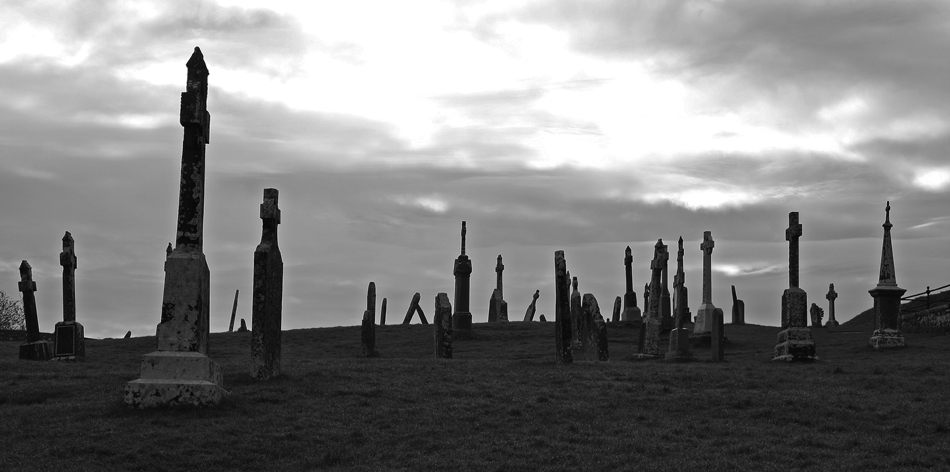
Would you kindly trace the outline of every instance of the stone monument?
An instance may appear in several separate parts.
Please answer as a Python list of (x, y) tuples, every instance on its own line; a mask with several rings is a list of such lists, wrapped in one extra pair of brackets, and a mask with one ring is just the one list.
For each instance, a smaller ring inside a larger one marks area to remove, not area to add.
[(662, 319), (661, 307), (662, 289), (661, 280), (663, 268), (662, 263), (662, 244), (659, 240), (655, 248), (654, 258), (651, 262), (651, 276), (649, 300), (647, 311), (642, 323), (638, 353), (634, 356), (639, 359), (651, 359), (661, 357), (659, 342)]
[(789, 226), (786, 232), (786, 239), (789, 243), (789, 288), (784, 291), (783, 298), (782, 317), (787, 327), (778, 334), (773, 360), (796, 361), (816, 361), (815, 348), (810, 329), (806, 327), (807, 317), (807, 293), (799, 287), (799, 237), (803, 234), (798, 212), (789, 212)]
[(702, 303), (697, 311), (696, 321), (691, 338), (696, 341), (703, 344), (707, 342), (711, 342), (713, 323), (713, 314), (716, 308), (712, 302), (712, 286), (711, 255), (715, 246), (715, 242), (711, 235), (711, 231), (705, 231), (703, 241), (699, 247), (703, 253), (703, 288)]
[(380, 316), (380, 323), (379, 321), (380, 326), (382, 326), (386, 324), (387, 302), (387, 298), (384, 297), (381, 303)]
[(435, 308), (433, 324), (434, 326), (434, 338), (435, 358), (452, 359), (452, 307), (446, 293), (439, 293), (435, 298)]
[(75, 282), (75, 271), (78, 261), (75, 254), (74, 241), (68, 230), (62, 239), (63, 243), (63, 250), (60, 254), (60, 264), (63, 268), (63, 321), (56, 324), (54, 330), (54, 339), (53, 360), (80, 360), (84, 358), (84, 333), (83, 326), (76, 321)]
[(901, 332), (901, 298), (906, 291), (897, 285), (891, 237), (891, 229), (892, 225), (889, 220), (890, 205), (888, 200), (886, 207), (882, 253), (879, 275), (879, 281), (876, 287), (868, 291), (874, 300), (873, 312), (874, 316), (874, 329), (868, 344), (875, 349), (901, 348), (906, 346), (904, 338)]
[(677, 265), (677, 271), (674, 277), (673, 307), (674, 315), (674, 323), (678, 323), (678, 319), (682, 318), (684, 325), (691, 322), (691, 312), (688, 303), (688, 290), (685, 284), (684, 259), (684, 244), (681, 236), (678, 240)]
[(590, 336), (591, 346), (589, 349), (594, 351), (593, 359), (603, 362), (609, 361), (609, 349), (606, 323), (599, 309), (598, 303), (595, 297), (591, 294), (585, 294), (583, 298), (583, 304), (585, 308), (585, 312), (589, 317), (591, 321), (591, 332)]
[(528, 307), (526, 311), (525, 316), (523, 321), (529, 322), (533, 321), (534, 316), (536, 312), (536, 303), (539, 297), (539, 290), (536, 290), (535, 294), (533, 295), (532, 300)]
[[(595, 319), (600, 316), (603, 323), (598, 304), (594, 295), (588, 293), (583, 295), (581, 299), (580, 309), (577, 319), (576, 332), (575, 336), (576, 344), (572, 348), (572, 356), (574, 360), (587, 361), (594, 361), (598, 359), (597, 333), (596, 332)], [(573, 303), (575, 299), (572, 294), (572, 311), (574, 307)]]
[(673, 320), (671, 294), (668, 288), (668, 275), (669, 257), (668, 246), (662, 243), (662, 238), (657, 242), (660, 252), (660, 262), (662, 270), (661, 296), (660, 300), (661, 314), (661, 328), (664, 332), (673, 329), (675, 324)]
[(238, 328), (238, 332), (248, 332), (247, 326), (245, 320), (242, 318), (240, 321), (240, 327)]
[[(277, 232), (281, 214), (278, 204), (278, 189), (268, 188), (263, 190), (263, 202), (260, 206), (260, 217), (262, 221), (262, 235), (261, 242), (255, 250), (253, 258), (254, 266), (252, 300), (252, 325), (250, 374), (253, 379), (264, 380), (280, 375), (282, 299), (283, 265), (278, 242)], [(373, 301), (375, 304), (375, 287), (373, 287)]]
[(570, 313), (572, 336), (572, 356), (575, 360), (579, 360), (578, 351), (581, 345), (581, 329), (582, 305), (582, 297), (578, 289), (578, 279), (576, 276), (572, 278), (572, 290), (570, 300), (570, 305), (571, 309)]
[(816, 304), (812, 302), (810, 309), (811, 322), (813, 327), (822, 327), (822, 321), (824, 314), (824, 310)]
[(419, 304), (421, 297), (420, 293), (416, 292), (413, 296), (408, 310), (402, 324), (406, 325), (410, 324), (412, 317), (414, 313), (418, 313), (420, 320), (423, 325), (427, 325), (428, 322), (420, 305)]
[(18, 288), (22, 295), (23, 310), (27, 332), (26, 343), (19, 346), (19, 359), (45, 361), (50, 360), (52, 356), (52, 347), (49, 342), (42, 340), (39, 329), (35, 298), (36, 284), (32, 278), (32, 266), (24, 259), (19, 268), (21, 280), (18, 284)]
[(732, 311), (732, 324), (737, 325), (745, 325), (745, 320), (744, 316), (745, 314), (745, 310), (744, 301), (737, 298), (736, 287), (733, 285), (731, 286), (733, 302)]
[(201, 51), (197, 47), (186, 65), (188, 70), (186, 91), (181, 94), (180, 122), (184, 129), (177, 228), (175, 247), (165, 261), (165, 278), (161, 322), (157, 327), (157, 350), (143, 356), (140, 378), (125, 384), (125, 403), (134, 407), (152, 407), (164, 405), (209, 405), (218, 403), (228, 394), (223, 388), (223, 376), (220, 367), (208, 357), (210, 272), (203, 252), (203, 224), (205, 177), (205, 147), (209, 140), (210, 115), (207, 111), (208, 73)]
[[(555, 351), (557, 364), (571, 364), (573, 359), (571, 350), (572, 336), (572, 330), (570, 318), (570, 283), (567, 271), (564, 250), (557, 250), (554, 258), (555, 268)], [(541, 314), (541, 322), (545, 321)]]
[(633, 258), (631, 249), (628, 245), (625, 250), (624, 264), (625, 270), (625, 292), (623, 296), (624, 305), (624, 309), (621, 317), (622, 321), (627, 321), (642, 322), (642, 314), (640, 308), (637, 307), (637, 296), (633, 286), (632, 268)]
[(466, 222), (462, 220), (461, 237), (461, 249), (460, 254), (454, 263), (453, 273), (455, 277), (454, 312), (452, 317), (453, 327), (453, 332), (456, 337), (472, 337), (472, 315), (469, 308), (470, 290), (470, 278), (472, 271), (472, 262), (465, 253), (466, 231)]
[(712, 362), (720, 362), (724, 361), (724, 346), (726, 339), (724, 333), (724, 315), (723, 310), (719, 308), (714, 308), (712, 319), (713, 318), (711, 338), (711, 358)]
[(507, 303), (504, 299), (503, 294), (503, 279), (502, 275), (504, 268), (502, 261), (502, 256), (498, 254), (496, 269), (496, 287), (493, 291), (489, 305), (489, 322), (508, 322)]
[(829, 303), (829, 318), (825, 326), (828, 327), (838, 327), (840, 324), (836, 321), (835, 314), (835, 301), (838, 295), (834, 289), (834, 285), (832, 282), (829, 286), (829, 290), (825, 297)]
[(622, 297), (617, 296), (615, 300), (614, 306), (613, 308), (611, 322), (616, 323), (620, 321), (622, 305)]
[(364, 312), (361, 325), (361, 352), (363, 357), (377, 357), (375, 328), (376, 324), (375, 315), (376, 293), (375, 282), (370, 282), (368, 286), (367, 297), (367, 306)]
[(234, 323), (236, 315), (236, 311), (238, 303), (239, 290), (236, 290), (232, 307), (232, 311), (230, 319), (228, 332), (233, 332)]

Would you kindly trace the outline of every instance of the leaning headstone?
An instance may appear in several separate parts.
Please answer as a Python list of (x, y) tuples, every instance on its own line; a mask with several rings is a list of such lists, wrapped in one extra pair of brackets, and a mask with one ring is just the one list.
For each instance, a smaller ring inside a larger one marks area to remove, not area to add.
[(621, 313), (622, 301), (622, 297), (617, 296), (615, 300), (614, 306), (613, 308), (611, 322), (616, 323), (620, 321)]
[(745, 325), (745, 320), (744, 316), (745, 314), (745, 308), (744, 301), (737, 298), (737, 295), (735, 285), (731, 286), (733, 302), (732, 311), (732, 324), (737, 325)]
[(361, 348), (363, 357), (377, 357), (375, 327), (376, 327), (375, 312), (376, 290), (374, 282), (370, 282), (368, 286), (367, 295), (367, 307), (364, 311), (361, 327)]
[(252, 302), (252, 328), (250, 373), (251, 377), (260, 380), (266, 380), (280, 375), (283, 264), (279, 248), (277, 232), (281, 214), (278, 204), (279, 193), (277, 189), (269, 188), (263, 190), (263, 202), (260, 206), (260, 217), (262, 221), (262, 238), (254, 253), (253, 259), (254, 263)]
[(232, 307), (232, 311), (230, 319), (228, 332), (233, 332), (234, 323), (235, 319), (238, 302), (239, 290), (236, 290)]
[(713, 322), (713, 313), (716, 308), (712, 302), (712, 286), (711, 255), (715, 246), (715, 242), (711, 235), (711, 231), (705, 231), (703, 241), (699, 247), (703, 253), (703, 294), (702, 303), (697, 312), (696, 321), (691, 338), (694, 342), (705, 344), (711, 341)]
[(453, 334), (459, 338), (470, 338), (472, 335), (472, 315), (470, 311), (470, 279), (472, 271), (472, 262), (465, 253), (466, 233), (467, 233), (466, 222), (463, 220), (461, 231), (461, 249), (460, 254), (454, 263), (453, 275), (455, 276), (454, 312), (452, 317), (453, 327)]
[(131, 331), (129, 330), (124, 337), (124, 339), (130, 339), (131, 337)]
[(585, 294), (585, 301), (588, 295), (590, 295), (590, 300), (587, 304), (589, 310), (592, 315), (593, 324), (592, 328), (593, 334), (593, 342), (596, 349), (596, 358), (598, 361), (605, 362), (609, 361), (609, 349), (606, 323), (600, 311), (596, 300), (592, 294)]
[[(631, 249), (628, 245), (625, 250), (624, 264), (625, 276), (625, 292), (623, 296), (624, 308), (621, 317), (622, 321), (627, 321), (642, 322), (642, 313), (640, 309), (637, 305), (637, 295), (633, 287), (633, 281), (632, 268), (633, 258)], [(646, 307), (646, 299), (644, 303)]]
[(435, 357), (450, 359), (452, 358), (452, 307), (446, 293), (439, 293), (435, 298), (435, 309), (433, 317)]
[[(574, 360), (589, 361), (597, 360), (598, 356), (598, 348), (596, 340), (596, 331), (595, 320), (599, 315), (603, 323), (597, 301), (593, 294), (583, 294), (578, 318), (577, 331), (575, 338), (577, 343), (573, 348), (572, 356)], [(574, 299), (572, 295), (572, 310)]]
[(386, 324), (387, 301), (387, 298), (384, 297), (381, 303), (380, 316), (380, 326), (382, 326)]
[(420, 320), (423, 325), (427, 325), (428, 323), (423, 311), (419, 304), (421, 297), (420, 293), (416, 292), (413, 296), (408, 310), (402, 324), (406, 325), (410, 324), (412, 318), (414, 313), (418, 313)]
[(822, 319), (824, 315), (823, 309), (813, 302), (810, 309), (811, 322), (813, 327), (822, 327)]
[(534, 316), (536, 312), (536, 303), (539, 297), (539, 290), (536, 290), (535, 294), (532, 296), (532, 300), (528, 307), (526, 311), (525, 316), (523, 321), (528, 322), (533, 321)]
[(245, 320), (242, 317), (240, 324), (240, 328), (239, 326), (238, 332), (247, 332), (248, 330)]
[(46, 361), (52, 357), (52, 347), (49, 342), (42, 340), (39, 329), (35, 298), (36, 284), (32, 277), (32, 268), (27, 261), (23, 260), (19, 268), (21, 280), (18, 284), (18, 288), (22, 295), (23, 310), (27, 332), (26, 343), (19, 346), (19, 359)]
[(642, 359), (653, 359), (661, 356), (659, 343), (662, 319), (661, 305), (662, 291), (661, 279), (663, 269), (660, 242), (655, 248), (654, 258), (651, 262), (651, 274), (649, 305), (641, 327), (640, 344), (635, 358)]
[(893, 225), (889, 221), (890, 205), (887, 201), (882, 253), (879, 275), (879, 281), (876, 287), (869, 291), (874, 300), (873, 312), (874, 316), (874, 323), (872, 336), (869, 340), (869, 345), (875, 349), (901, 348), (906, 346), (905, 340), (901, 332), (901, 298), (906, 291), (897, 285), (890, 229)]
[(691, 313), (688, 303), (688, 289), (685, 285), (684, 258), (684, 243), (681, 236), (678, 240), (677, 265), (677, 271), (674, 277), (673, 307), (674, 317), (674, 324), (679, 322), (677, 320), (681, 318), (684, 325), (691, 321), (690, 313)]
[(672, 313), (672, 307), (671, 294), (668, 288), (668, 275), (669, 257), (668, 246), (662, 243), (662, 238), (657, 242), (660, 252), (660, 262), (662, 269), (661, 298), (660, 300), (661, 314), (661, 327), (663, 331), (673, 330), (674, 324)]
[(787, 324), (787, 328), (779, 332), (774, 352), (773, 360), (796, 361), (816, 361), (815, 348), (810, 329), (806, 326), (807, 320), (807, 293), (799, 287), (799, 238), (802, 234), (802, 226), (799, 222), (799, 212), (789, 212), (789, 226), (786, 232), (786, 239), (789, 243), (789, 288), (783, 292), (783, 319)]
[[(554, 258), (555, 270), (555, 348), (557, 364), (570, 364), (573, 360), (571, 349), (572, 339), (572, 330), (570, 316), (571, 306), (569, 276), (567, 272), (564, 250), (557, 250)], [(542, 322), (546, 321), (543, 313), (540, 318)]]
[(829, 285), (829, 290), (827, 294), (826, 293), (826, 298), (829, 302), (829, 318), (825, 326), (828, 327), (836, 327), (840, 324), (836, 321), (835, 314), (835, 301), (838, 295), (834, 289), (834, 285), (833, 283)]
[(229, 394), (222, 388), (223, 376), (220, 367), (208, 357), (210, 281), (210, 274), (203, 250), (203, 227), (205, 176), (205, 147), (208, 142), (210, 117), (207, 111), (208, 70), (197, 46), (187, 64), (187, 86), (181, 97), (180, 123), (184, 128), (176, 242), (174, 249), (165, 261), (165, 279), (161, 322), (157, 328), (157, 350), (143, 356), (140, 378), (127, 383), (125, 389), (125, 404), (136, 407), (150, 407), (166, 405), (209, 405), (218, 403)]
[(75, 271), (78, 261), (75, 254), (74, 241), (68, 230), (63, 237), (63, 250), (60, 254), (60, 264), (63, 268), (63, 321), (56, 324), (54, 330), (54, 339), (53, 360), (76, 360), (84, 358), (84, 333), (83, 326), (76, 321), (75, 280)]
[(714, 362), (720, 362), (724, 361), (724, 345), (725, 341), (724, 330), (724, 314), (722, 309), (716, 308), (713, 312), (712, 316), (713, 320), (713, 324), (711, 338), (711, 360)]

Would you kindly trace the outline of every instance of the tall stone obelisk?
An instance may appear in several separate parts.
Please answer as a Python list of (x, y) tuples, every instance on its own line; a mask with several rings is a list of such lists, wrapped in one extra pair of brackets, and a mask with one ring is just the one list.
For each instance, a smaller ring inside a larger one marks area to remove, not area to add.
[(470, 258), (465, 254), (466, 232), (467, 234), (466, 224), (463, 220), (461, 232), (461, 249), (460, 254), (455, 261), (453, 272), (455, 279), (454, 313), (452, 316), (452, 322), (453, 334), (455, 338), (470, 338), (472, 327), (472, 315), (470, 311), (470, 278), (472, 271), (472, 264)]
[(906, 291), (897, 285), (890, 230), (893, 225), (889, 222), (889, 213), (891, 208), (888, 201), (886, 207), (886, 217), (883, 225), (884, 231), (882, 252), (878, 283), (876, 287), (869, 291), (874, 300), (873, 312), (874, 316), (874, 330), (868, 344), (875, 349), (901, 348), (907, 346), (901, 332), (901, 298)]
[(816, 361), (815, 348), (810, 329), (806, 327), (808, 306), (806, 292), (799, 287), (799, 237), (803, 234), (798, 212), (789, 212), (789, 226), (786, 232), (786, 239), (789, 243), (789, 288), (784, 291), (782, 298), (782, 314), (784, 330), (780, 331), (777, 337), (773, 360), (796, 361)]
[(633, 258), (631, 249), (628, 245), (625, 250), (624, 264), (625, 278), (625, 290), (623, 298), (624, 309), (621, 316), (621, 321), (632, 321), (638, 323), (642, 321), (642, 313), (640, 309), (637, 305), (637, 296), (633, 286), (632, 268)]
[(54, 339), (53, 360), (80, 360), (84, 358), (84, 330), (82, 325), (76, 321), (75, 276), (75, 271), (78, 266), (75, 251), (75, 242), (70, 232), (66, 231), (63, 239), (63, 250), (60, 254), (60, 263), (63, 268), (63, 321), (55, 324), (54, 331)]
[[(262, 221), (262, 238), (253, 255), (254, 269), (253, 273), (251, 347), (250, 377), (260, 380), (266, 380), (280, 375), (283, 268), (282, 258), (278, 243), (278, 226), (281, 221), (281, 213), (279, 207), (279, 190), (267, 187), (263, 192), (262, 202), (260, 206), (260, 217)], [(375, 304), (375, 293), (372, 300)]]
[(203, 250), (203, 223), (205, 176), (205, 148), (209, 140), (210, 115), (207, 110), (208, 72), (200, 49), (196, 47), (187, 64), (187, 78), (186, 91), (181, 94), (180, 123), (184, 128), (177, 227), (175, 247), (165, 260), (165, 278), (161, 322), (157, 327), (157, 350), (143, 356), (140, 378), (127, 383), (125, 390), (125, 402), (132, 407), (151, 407), (165, 405), (205, 405), (219, 403), (228, 393), (222, 388), (223, 378), (220, 367), (208, 357), (210, 274)]

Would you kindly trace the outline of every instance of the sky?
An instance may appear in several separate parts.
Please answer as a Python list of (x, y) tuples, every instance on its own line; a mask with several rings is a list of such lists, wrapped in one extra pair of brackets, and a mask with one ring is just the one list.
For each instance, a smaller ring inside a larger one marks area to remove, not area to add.
[(633, 248), (635, 286), (640, 303), (657, 239), (669, 245), (674, 263), (677, 238), (685, 240), (685, 277), (693, 313), (702, 302), (702, 233), (712, 231), (712, 303), (731, 315), (731, 284), (745, 302), (747, 323), (778, 326), (782, 290), (788, 287), (788, 212), (801, 212), (801, 288), (827, 312), (827, 285), (835, 283), (837, 320), (844, 321), (873, 305), (868, 292), (878, 281), (885, 203), (890, 200), (897, 282), (911, 294), (950, 283), (950, 159), (950, 62), (950, 3), (942, 1), (481, 1), (96, 1), (0, 1), (0, 291), (17, 298), (18, 267), (25, 258), (33, 267), (40, 328), (48, 333), (62, 317), (61, 237), (69, 230), (76, 241), (77, 318), (90, 338), (153, 335), (160, 320), (166, 246), (175, 236), (182, 133), (178, 115), (188, 59), (198, 45), (210, 72), (204, 249), (211, 272), (211, 331), (227, 331), (235, 289), (240, 291), (237, 318), (251, 321), (253, 253), (262, 233), (259, 209), (264, 187), (280, 190), (279, 242), (284, 262), (283, 329), (360, 324), (369, 281), (388, 302), (388, 323), (401, 322), (415, 291), (430, 319), (436, 293), (454, 294), (453, 261), (459, 254), (460, 221), (468, 221), (467, 253), (473, 261), (471, 309), (476, 322), (486, 321), (498, 254), (504, 257), (504, 292), (511, 320), (521, 320), (535, 290), (540, 290), (538, 313), (554, 320), (554, 251), (562, 250), (582, 293), (594, 293), (606, 316), (624, 290), (623, 249)]

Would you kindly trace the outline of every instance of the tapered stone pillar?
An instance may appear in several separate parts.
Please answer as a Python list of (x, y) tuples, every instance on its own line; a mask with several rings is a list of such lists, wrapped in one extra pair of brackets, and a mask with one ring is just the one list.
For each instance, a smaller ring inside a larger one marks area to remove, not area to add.
[(714, 321), (713, 315), (716, 308), (712, 301), (712, 282), (711, 255), (715, 246), (715, 242), (711, 235), (711, 231), (705, 231), (703, 241), (699, 247), (703, 253), (703, 288), (702, 303), (697, 312), (696, 320), (691, 338), (698, 343), (705, 344), (711, 342), (712, 332)]
[(60, 264), (63, 268), (63, 321), (56, 323), (54, 330), (54, 339), (53, 360), (80, 360), (84, 358), (84, 330), (82, 325), (76, 321), (75, 276), (75, 271), (78, 266), (78, 260), (75, 254), (75, 242), (68, 230), (63, 237), (63, 250), (60, 255)]
[(815, 346), (812, 337), (811, 331), (807, 326), (808, 306), (806, 292), (799, 287), (799, 237), (803, 234), (798, 212), (789, 212), (789, 226), (786, 232), (786, 239), (789, 243), (789, 288), (784, 291), (783, 298), (782, 316), (788, 326), (778, 334), (773, 360), (794, 361), (816, 361)]
[(472, 316), (469, 303), (470, 299), (470, 279), (472, 271), (472, 262), (465, 253), (465, 246), (467, 229), (465, 220), (463, 221), (461, 232), (461, 249), (460, 254), (455, 261), (453, 272), (455, 279), (454, 311), (452, 318), (453, 336), (460, 338), (470, 338), (472, 335)]
[[(573, 360), (571, 349), (572, 339), (572, 330), (570, 318), (570, 288), (569, 275), (566, 268), (566, 262), (563, 250), (557, 250), (554, 258), (555, 272), (555, 351), (557, 364), (570, 364)], [(543, 314), (540, 319), (544, 321)]]
[(439, 293), (435, 298), (435, 305), (433, 318), (435, 358), (440, 358), (451, 359), (453, 354), (452, 347), (452, 336), (453, 332), (452, 323), (452, 307), (446, 293)]
[(669, 259), (668, 245), (662, 243), (662, 238), (657, 243), (660, 247), (660, 263), (662, 271), (661, 277), (662, 277), (660, 297), (661, 306), (661, 328), (664, 332), (673, 329), (675, 325), (672, 314), (672, 303), (671, 294), (668, 287), (669, 275), (668, 277)]
[(36, 285), (32, 278), (32, 266), (24, 259), (19, 268), (21, 281), (17, 284), (22, 296), (23, 309), (27, 331), (26, 343), (19, 346), (19, 359), (45, 361), (49, 360), (52, 356), (52, 343), (42, 340), (39, 328), (35, 297)]
[(882, 349), (901, 348), (907, 346), (901, 331), (901, 298), (906, 291), (897, 285), (891, 237), (891, 229), (892, 225), (889, 220), (890, 205), (887, 201), (882, 252), (879, 276), (879, 281), (876, 287), (869, 291), (874, 300), (873, 312), (874, 316), (874, 330), (868, 344), (875, 349)]
[(283, 263), (278, 243), (277, 230), (281, 220), (281, 214), (278, 203), (279, 193), (277, 189), (269, 188), (263, 191), (263, 201), (260, 207), (260, 217), (262, 221), (262, 238), (254, 253), (253, 291), (252, 296), (251, 358), (250, 371), (251, 377), (260, 380), (266, 380), (280, 375)]
[(661, 356), (659, 341), (662, 321), (661, 303), (662, 295), (662, 260), (661, 247), (662, 243), (658, 241), (654, 254), (654, 258), (651, 262), (651, 273), (650, 292), (646, 315), (644, 317), (640, 333), (638, 351), (635, 357), (639, 359), (653, 359)]
[(637, 305), (637, 293), (634, 291), (632, 269), (633, 258), (631, 249), (628, 245), (625, 250), (624, 264), (625, 276), (625, 290), (623, 298), (624, 308), (621, 317), (622, 321), (642, 322), (642, 313), (640, 309)]

